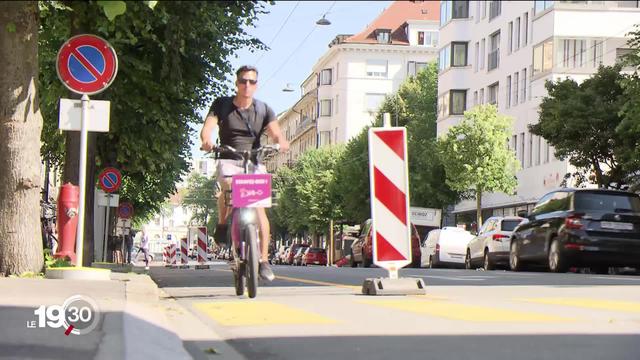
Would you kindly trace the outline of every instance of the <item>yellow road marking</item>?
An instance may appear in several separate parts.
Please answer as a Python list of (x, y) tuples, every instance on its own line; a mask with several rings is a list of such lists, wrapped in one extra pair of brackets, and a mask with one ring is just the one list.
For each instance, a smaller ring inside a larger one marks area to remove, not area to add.
[(423, 300), (424, 301), (412, 300), (364, 300), (358, 302), (376, 306), (396, 309), (414, 313), (423, 314), (457, 320), (480, 322), (566, 322), (575, 321), (575, 319), (565, 318), (530, 312), (524, 312), (471, 305), (455, 304), (447, 302)]
[(361, 289), (361, 286), (346, 285), (344, 284), (320, 281), (304, 279), (291, 277), (277, 275), (276, 278), (277, 279), (289, 281), (298, 282), (316, 285), (328, 286), (332, 286), (351, 289)]
[(625, 312), (640, 313), (640, 303), (636, 302), (629, 302), (594, 299), (573, 298), (526, 298), (517, 300), (522, 301), (546, 304), (570, 306), (593, 309), (620, 311)]
[(222, 325), (227, 326), (247, 326), (270, 325), (305, 324), (336, 324), (338, 321), (309, 312), (301, 310), (291, 307), (271, 302), (257, 301), (238, 301), (234, 302), (208, 302), (194, 303), (193, 306)]

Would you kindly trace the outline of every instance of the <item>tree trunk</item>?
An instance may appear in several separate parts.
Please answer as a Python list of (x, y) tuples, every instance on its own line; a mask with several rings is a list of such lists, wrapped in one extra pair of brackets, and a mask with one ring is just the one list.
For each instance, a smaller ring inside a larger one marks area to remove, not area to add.
[(39, 20), (38, 3), (35, 1), (1, 2), (0, 9), (0, 68), (2, 72), (0, 79), (0, 170), (0, 241), (0, 275), (17, 274), (29, 271), (40, 272), (43, 267), (42, 243), (39, 214), (41, 160), (40, 155), (40, 138), (42, 127), (42, 120), (36, 88), (38, 76), (38, 34)]
[(479, 230), (482, 225), (482, 210), (481, 206), (482, 194), (482, 190), (480, 186), (477, 186), (476, 193), (476, 198), (477, 204), (476, 202), (477, 211), (477, 215), (476, 232), (479, 232)]

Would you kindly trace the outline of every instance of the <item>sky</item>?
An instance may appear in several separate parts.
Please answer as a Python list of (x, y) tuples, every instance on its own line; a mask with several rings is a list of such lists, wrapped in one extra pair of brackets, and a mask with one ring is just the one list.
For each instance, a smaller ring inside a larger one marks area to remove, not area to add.
[[(246, 28), (247, 32), (269, 46), (269, 50), (252, 53), (247, 50), (242, 50), (231, 60), (234, 70), (244, 64), (257, 66), (259, 72), (259, 87), (255, 97), (270, 105), (276, 113), (280, 113), (294, 104), (300, 97), (300, 85), (310, 74), (315, 63), (328, 49), (328, 44), (339, 34), (356, 34), (364, 30), (393, 1), (279, 1), (272, 5), (267, 5), (268, 14), (264, 14), (259, 17), (255, 28)], [(203, 154), (199, 149), (200, 144), (199, 135), (201, 124), (195, 124), (196, 133), (193, 138), (192, 155), (200, 158)], [(315, 23), (324, 15), (332, 25), (320, 26)], [(295, 92), (282, 92), (288, 83)], [(208, 109), (201, 109), (200, 113), (203, 119)]]

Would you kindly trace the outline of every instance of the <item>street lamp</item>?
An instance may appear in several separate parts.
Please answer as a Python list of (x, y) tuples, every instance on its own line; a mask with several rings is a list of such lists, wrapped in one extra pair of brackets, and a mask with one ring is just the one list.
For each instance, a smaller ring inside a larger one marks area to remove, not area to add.
[(281, 90), (284, 92), (294, 92), (295, 90), (295, 88), (294, 90), (290, 83), (287, 83), (286, 87)]
[(322, 18), (316, 21), (316, 24), (319, 25), (325, 26), (326, 25), (331, 25), (331, 23), (330, 21), (326, 19), (326, 15), (329, 13), (325, 13), (322, 17)]

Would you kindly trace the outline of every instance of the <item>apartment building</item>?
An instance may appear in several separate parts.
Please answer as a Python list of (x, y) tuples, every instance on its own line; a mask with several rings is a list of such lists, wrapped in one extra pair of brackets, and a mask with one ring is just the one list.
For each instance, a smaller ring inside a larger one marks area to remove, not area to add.
[(395, 1), (361, 32), (357, 34), (339, 34), (332, 40), (327, 51), (313, 67), (311, 73), (301, 86), (301, 98), (292, 108), (282, 113), (278, 118), (291, 144), (291, 155), (282, 155), (268, 163), (268, 169), (272, 171), (284, 164), (292, 164), (306, 149), (346, 143), (373, 121), (385, 96), (394, 93), (408, 76), (412, 76), (429, 62), (436, 60), (438, 43), (438, 21), (439, 1)]
[[(501, 193), (483, 194), (483, 217), (494, 215), (512, 215), (521, 209), (530, 209), (542, 195), (560, 186), (565, 174), (573, 170), (568, 162), (556, 159), (552, 148), (544, 140), (528, 132), (528, 125), (538, 121), (538, 106), (546, 94), (545, 81), (569, 78), (582, 81), (595, 72), (600, 64), (611, 65), (628, 52), (625, 35), (640, 21), (640, 10), (636, 1), (442, 1), (440, 5), (440, 33), (437, 131), (439, 136), (461, 121), (464, 111), (478, 104), (492, 103), (497, 105), (500, 112), (513, 118), (513, 131), (509, 143), (523, 169), (517, 173), (518, 180), (517, 195), (511, 196)], [(475, 200), (458, 203), (454, 210), (460, 222), (474, 218)]]

